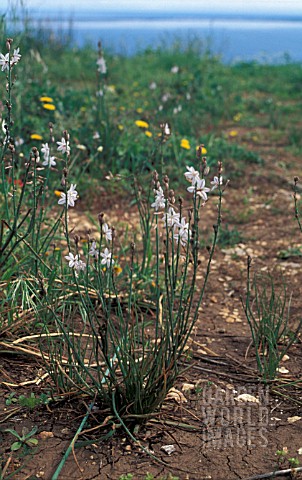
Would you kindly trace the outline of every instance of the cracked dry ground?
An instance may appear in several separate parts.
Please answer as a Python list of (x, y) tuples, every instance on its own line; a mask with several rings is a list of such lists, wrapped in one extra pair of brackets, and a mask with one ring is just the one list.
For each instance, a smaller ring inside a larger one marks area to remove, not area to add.
[[(254, 475), (290, 467), (288, 463), (278, 466), (276, 451), (288, 447), (288, 457), (302, 458), (302, 400), (301, 387), (280, 387), (283, 379), (301, 380), (302, 366), (301, 338), (289, 351), (287, 360), (282, 362), (283, 372), (270, 393), (256, 383), (255, 362), (250, 344), (251, 337), (241, 303), (245, 287), (247, 253), (253, 258), (253, 271), (266, 271), (278, 266), (275, 276), (281, 271), (292, 295), (291, 320), (293, 327), (301, 317), (301, 257), (291, 257), (281, 260), (278, 252), (302, 245), (302, 238), (294, 219), (292, 192), (293, 176), (301, 174), (298, 159), (293, 157), (280, 145), (272, 146), (264, 143), (256, 148), (265, 161), (265, 166), (247, 165), (244, 175), (231, 181), (223, 200), (223, 221), (242, 234), (243, 242), (233, 247), (217, 248), (206, 296), (200, 312), (198, 324), (191, 338), (193, 354), (191, 366), (180, 378), (176, 387), (181, 393), (166, 401), (160, 413), (137, 432), (137, 438), (166, 464), (155, 463), (121, 432), (108, 441), (75, 450), (75, 456), (70, 455), (60, 475), (61, 480), (118, 479), (121, 474), (132, 473), (135, 479), (143, 479), (148, 471), (157, 478), (170, 472), (182, 479), (199, 480), (244, 479)], [(2, 425), (20, 431), (23, 425), (29, 428), (39, 425), (39, 445), (33, 456), (24, 459), (24, 468), (14, 479), (39, 478), (50, 479), (81, 422), (85, 409), (81, 402), (53, 405), (50, 410), (42, 408), (12, 416)], [(1, 356), (0, 366), (15, 383), (34, 378), (41, 365), (21, 357)], [(101, 207), (106, 212), (105, 203), (110, 209), (110, 222), (120, 221), (135, 222), (136, 214), (130, 207), (125, 214), (117, 201), (104, 198)], [(209, 202), (204, 211), (203, 225), (210, 228), (214, 220), (214, 211)], [(242, 402), (234, 398), (246, 393), (258, 398), (260, 403)], [(106, 414), (96, 410), (89, 426), (103, 422)], [(8, 458), (10, 442), (3, 435), (4, 460)], [(176, 448), (170, 455), (161, 448), (171, 444)], [(232, 179), (226, 162), (224, 175)], [(2, 388), (2, 400), (9, 390)], [(9, 469), (17, 467), (13, 460)], [(301, 472), (295, 478), (302, 478)]]

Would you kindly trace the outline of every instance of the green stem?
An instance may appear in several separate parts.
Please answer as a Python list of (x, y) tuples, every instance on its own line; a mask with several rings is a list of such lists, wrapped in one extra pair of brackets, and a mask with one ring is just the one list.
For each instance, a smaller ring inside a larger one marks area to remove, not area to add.
[(57, 480), (66, 461), (74, 447), (75, 443), (77, 439), (84, 427), (86, 423), (94, 405), (94, 401), (89, 405), (88, 410), (81, 423), (67, 450), (66, 451), (54, 474), (51, 479), (52, 480)]

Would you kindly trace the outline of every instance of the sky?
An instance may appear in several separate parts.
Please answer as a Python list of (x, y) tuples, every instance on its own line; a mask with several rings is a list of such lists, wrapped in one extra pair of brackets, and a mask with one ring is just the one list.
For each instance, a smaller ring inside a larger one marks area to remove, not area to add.
[[(185, 0), (152, 0), (150, 3), (145, 0), (51, 0), (51, 2), (45, 2), (45, 0), (23, 0), (23, 3), (29, 8), (41, 11), (46, 8), (47, 10), (52, 9), (59, 10), (61, 9), (73, 11), (85, 9), (112, 10), (150, 10), (169, 11), (174, 10), (190, 12), (190, 11), (207, 12), (253, 13), (292, 14), (302, 14), (302, 0), (255, 0), (251, 1), (247, 0)], [(0, 7), (4, 8), (10, 3), (20, 3), (22, 0), (0, 0)]]

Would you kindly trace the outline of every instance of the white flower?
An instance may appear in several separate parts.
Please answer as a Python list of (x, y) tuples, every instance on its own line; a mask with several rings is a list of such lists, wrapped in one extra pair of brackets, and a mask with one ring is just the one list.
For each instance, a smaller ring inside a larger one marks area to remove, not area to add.
[(173, 227), (175, 225), (179, 226), (180, 222), (180, 214), (174, 211), (173, 207), (169, 207), (168, 212), (164, 214), (164, 215), (162, 219), (164, 221), (164, 225), (169, 227)]
[(75, 255), (75, 257), (70, 251), (69, 254), (66, 256), (65, 257), (68, 261), (69, 262), (69, 266), (70, 268), (74, 268), (77, 263), (79, 259), (79, 255)]
[(69, 254), (66, 256), (64, 257), (68, 260), (69, 264), (69, 267), (74, 269), (75, 271), (75, 275), (78, 276), (78, 272), (82, 270), (85, 270), (86, 266), (86, 265), (80, 258), (79, 254), (75, 255), (73, 255), (70, 251)]
[(21, 54), (19, 52), (20, 49), (18, 48), (16, 49), (14, 49), (14, 51), (13, 55), (11, 59), (11, 66), (13, 66), (13, 65), (18, 63), (21, 57)]
[(183, 217), (178, 225), (179, 230), (173, 235), (174, 238), (177, 242), (178, 244), (179, 240), (182, 246), (186, 246), (186, 245), (188, 241), (191, 237), (191, 231), (189, 228), (189, 223), (187, 223), (185, 217)]
[(100, 139), (100, 133), (96, 131), (95, 133), (94, 131), (93, 138), (94, 139)]
[(190, 181), (194, 186), (196, 183), (199, 179), (199, 173), (198, 171), (193, 168), (195, 167), (188, 167), (187, 165), (186, 169), (187, 167), (188, 172), (185, 172), (184, 175), (188, 181)]
[(4, 71), (9, 69), (9, 53), (8, 53), (5, 55), (4, 56), (1, 52), (0, 54), (0, 62), (1, 70)]
[(100, 254), (102, 258), (101, 263), (102, 265), (106, 265), (108, 269), (109, 268), (111, 264), (112, 265), (114, 264), (114, 260), (112, 258), (112, 253), (107, 249), (109, 248), (105, 248), (104, 252), (100, 252), (102, 253)]
[(57, 150), (60, 151), (62, 151), (63, 154), (67, 153), (68, 155), (70, 154), (70, 150), (69, 141), (66, 142), (66, 140), (63, 136), (61, 140), (61, 141), (56, 142), (58, 146)]
[(196, 194), (201, 197), (205, 202), (207, 199), (207, 192), (211, 191), (210, 190), (209, 188), (205, 187), (205, 179), (202, 179), (198, 178), (196, 182), (186, 189), (190, 192), (193, 193), (194, 193), (196, 189)]
[(53, 156), (50, 157), (50, 149), (48, 143), (44, 143), (46, 144), (42, 144), (41, 152), (42, 152), (44, 157), (44, 161), (42, 163), (43, 166), (49, 166), (51, 167), (56, 165), (55, 157)]
[(105, 74), (107, 73), (107, 69), (106, 64), (104, 57), (100, 57), (99, 59), (98, 57), (97, 63), (96, 61), (98, 67), (97, 69), (101, 74)]
[(155, 90), (157, 87), (156, 81), (155, 83), (153, 80), (149, 86), (150, 90)]
[(61, 192), (61, 197), (58, 202), (59, 205), (65, 205), (66, 203), (66, 196), (65, 192)]
[(76, 190), (76, 185), (72, 184), (71, 185), (68, 191), (67, 192), (67, 201), (66, 200), (66, 196), (65, 192), (61, 192), (61, 197), (58, 202), (58, 204), (62, 205), (66, 205), (67, 202), (67, 205), (67, 206), (74, 207), (76, 201), (78, 197), (78, 193)]
[(56, 165), (55, 157), (54, 156), (50, 156), (46, 157), (44, 155), (44, 161), (42, 163), (43, 166), (49, 166), (51, 167)]
[(44, 143), (46, 144), (42, 144), (41, 152), (43, 153), (44, 157), (44, 158), (48, 157), (50, 153), (50, 149), (48, 143)]
[(164, 102), (166, 102), (170, 99), (171, 95), (169, 92), (167, 93), (165, 93), (162, 97), (162, 102), (166, 103)]
[(36, 163), (40, 162), (40, 157), (38, 149), (35, 153), (34, 155), (33, 153), (33, 159)]
[(177, 114), (182, 111), (182, 107), (183, 106), (179, 105), (173, 109), (173, 114)]
[(154, 190), (155, 194), (155, 200), (151, 205), (151, 207), (155, 208), (156, 211), (161, 208), (164, 208), (165, 206), (165, 201), (164, 194), (162, 188), (160, 186), (158, 190)]
[(168, 136), (172, 135), (171, 134), (171, 131), (169, 123), (166, 122), (164, 125), (164, 126), (163, 130), (165, 135)]
[(175, 65), (175, 67), (174, 65), (171, 69), (171, 73), (176, 74), (179, 72), (179, 67)]
[(222, 177), (220, 177), (214, 176), (214, 177), (213, 181), (210, 182), (212, 186), (211, 190), (213, 190), (219, 186), (220, 185), (222, 185), (223, 181)]
[(79, 259), (77, 263), (76, 264), (75, 269), (78, 270), (76, 271), (85, 270), (86, 266), (86, 265), (83, 261)]
[(105, 237), (106, 241), (112, 241), (112, 228), (111, 230), (105, 222), (102, 227), (102, 230)]
[(22, 146), (24, 143), (24, 139), (20, 137), (17, 137), (15, 140), (15, 146), (20, 147), (18, 146)]
[(94, 240), (91, 245), (91, 247), (89, 251), (89, 255), (90, 255), (96, 258), (97, 259), (99, 255), (99, 251), (96, 247), (96, 243)]

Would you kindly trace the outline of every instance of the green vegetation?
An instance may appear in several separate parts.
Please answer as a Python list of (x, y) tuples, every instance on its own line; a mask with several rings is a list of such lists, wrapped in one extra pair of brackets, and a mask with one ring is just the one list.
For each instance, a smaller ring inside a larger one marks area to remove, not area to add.
[(297, 339), (302, 326), (302, 319), (299, 322), (294, 332), (291, 328), (289, 320), (290, 314), (291, 297), (289, 297), (285, 283), (278, 287), (272, 275), (267, 275), (255, 274), (252, 281), (250, 277), (251, 257), (248, 258), (246, 297), (244, 304), (245, 313), (251, 332), (253, 345), (257, 362), (258, 371), (263, 381), (266, 382), (275, 378), (282, 359), (286, 354), (291, 346)]
[[(275, 129), (289, 147), (301, 148), (297, 139), (297, 122), (302, 100), (299, 85), (302, 78), (301, 65), (291, 64), (277, 66), (250, 64), (224, 65), (215, 57), (203, 52), (199, 43), (193, 41), (183, 48), (178, 44), (168, 50), (149, 50), (131, 58), (105, 55), (107, 70), (96, 79), (97, 50), (87, 47), (81, 50), (70, 46), (60, 45), (49, 38), (33, 38), (29, 35), (16, 35), (14, 45), (21, 45), (22, 55), (14, 88), (14, 137), (25, 142), (16, 152), (27, 155), (33, 145), (38, 147), (49, 138), (48, 123), (53, 122), (57, 133), (67, 129), (78, 149), (74, 163), (76, 174), (88, 173), (99, 182), (109, 170), (114, 174), (152, 170), (159, 162), (158, 143), (159, 123), (169, 120), (174, 137), (165, 153), (165, 167), (171, 175), (171, 165), (184, 168), (186, 152), (194, 152), (196, 146), (202, 143), (207, 146), (209, 166), (220, 160), (228, 159), (228, 172), (232, 178), (243, 175), (246, 164), (262, 162), (259, 154), (243, 145), (248, 139), (258, 145), (266, 142), (270, 131)], [(139, 128), (135, 123), (138, 119), (144, 121), (149, 126)], [(182, 138), (188, 139), (189, 146), (180, 147)], [(286, 132), (284, 132), (283, 115), (287, 115)], [(41, 99), (49, 97), (53, 99), (50, 103)], [(42, 140), (34, 139), (33, 135), (41, 136)], [(4, 47), (6, 35), (1, 43)]]

